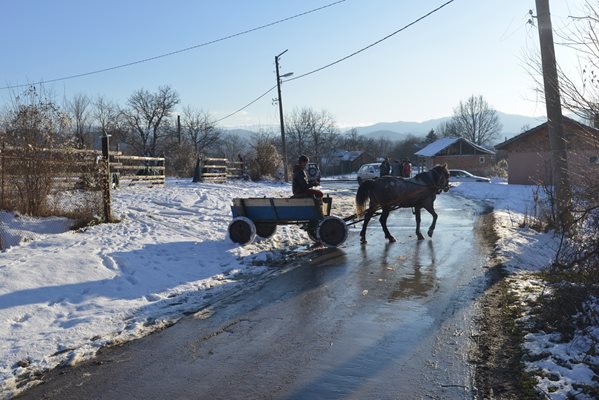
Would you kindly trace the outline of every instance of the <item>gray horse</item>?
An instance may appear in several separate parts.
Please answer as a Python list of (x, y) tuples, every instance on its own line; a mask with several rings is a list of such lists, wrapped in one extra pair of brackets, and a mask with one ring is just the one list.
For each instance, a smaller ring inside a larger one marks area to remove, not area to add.
[[(380, 220), (386, 238), (391, 242), (396, 241), (389, 231), (386, 224), (388, 216), (391, 210), (397, 208), (414, 208), (416, 223), (416, 234), (419, 240), (423, 240), (424, 236), (420, 233), (421, 209), (425, 209), (433, 216), (433, 221), (427, 232), (431, 238), (436, 225), (437, 215), (433, 207), (436, 195), (449, 189), (449, 172), (446, 164), (436, 166), (429, 171), (417, 174), (414, 178), (404, 179), (392, 176), (387, 176), (365, 181), (360, 185), (356, 195), (356, 216), (364, 215), (363, 227), (360, 233), (361, 243), (367, 243), (365, 236), (368, 223), (378, 208), (382, 209)], [(365, 211), (366, 203), (369, 199), (369, 207)]]

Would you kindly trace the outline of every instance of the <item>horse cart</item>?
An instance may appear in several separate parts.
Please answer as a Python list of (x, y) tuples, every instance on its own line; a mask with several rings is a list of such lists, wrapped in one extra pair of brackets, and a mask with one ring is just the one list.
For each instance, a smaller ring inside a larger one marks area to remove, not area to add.
[(276, 231), (277, 225), (296, 224), (306, 231), (309, 237), (316, 242), (320, 242), (329, 247), (336, 247), (340, 245), (346, 240), (348, 233), (348, 227), (344, 219), (331, 215), (332, 197), (326, 196), (322, 200), (310, 197), (302, 198), (235, 198), (231, 207), (233, 219), (228, 228), (229, 237), (234, 242), (243, 245), (252, 242), (257, 235), (263, 238), (270, 238)]

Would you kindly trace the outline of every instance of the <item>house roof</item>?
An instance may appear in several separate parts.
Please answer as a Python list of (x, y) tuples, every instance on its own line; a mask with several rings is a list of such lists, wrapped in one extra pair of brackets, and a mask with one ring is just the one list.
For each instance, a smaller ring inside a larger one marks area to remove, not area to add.
[(359, 157), (365, 152), (361, 151), (353, 151), (339, 150), (335, 152), (334, 157), (337, 157), (339, 160), (344, 161), (353, 161)]
[[(495, 145), (495, 149), (501, 149), (509, 145), (514, 142), (518, 141), (543, 129), (547, 126), (548, 122), (545, 122), (541, 124), (509, 139), (499, 144)], [(569, 117), (563, 116), (563, 122), (569, 123), (576, 126), (587, 130), (591, 130), (599, 133), (599, 130), (596, 129), (581, 123)]]
[(425, 157), (432, 157), (436, 155), (447, 148), (455, 143), (462, 141), (476, 149), (484, 153), (490, 154), (494, 154), (494, 152), (477, 145), (464, 138), (456, 137), (449, 137), (445, 138), (442, 138), (428, 145), (422, 149), (415, 153), (415, 155)]

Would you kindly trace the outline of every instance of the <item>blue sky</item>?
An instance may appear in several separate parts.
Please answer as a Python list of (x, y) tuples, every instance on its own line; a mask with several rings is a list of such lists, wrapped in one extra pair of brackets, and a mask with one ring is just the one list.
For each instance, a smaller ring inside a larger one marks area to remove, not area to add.
[[(534, 116), (545, 115), (545, 108), (536, 93), (524, 60), (538, 49), (538, 30), (527, 24), (530, 9), (535, 10), (535, 0), (456, 0), (444, 8), (402, 32), (359, 54), (320, 72), (282, 84), (284, 112), (305, 107), (328, 111), (342, 127), (397, 121), (421, 121), (451, 115), (458, 103), (473, 94), (482, 95), (492, 107), (502, 112)], [(3, 1), (0, 29), (0, 87), (54, 79), (111, 67), (175, 51), (228, 36), (333, 3), (336, 0), (282, 0), (126, 1), (105, 0), (100, 2), (53, 0)], [(281, 73), (293, 72), (297, 76), (333, 62), (377, 41), (443, 4), (446, 0), (347, 0), (313, 13), (213, 44), (152, 61), (93, 75), (46, 84), (45, 88), (60, 101), (81, 93), (92, 97), (103, 96), (122, 105), (136, 89), (155, 91), (160, 85), (169, 85), (179, 93), (183, 103), (209, 112), (218, 120), (247, 104), (276, 84), (274, 56), (288, 49), (281, 59)], [(273, 91), (243, 111), (220, 122), (223, 127), (278, 125), (278, 107), (271, 102), (277, 93)], [(580, 14), (582, 0), (550, 0), (554, 29), (567, 25), (567, 15)], [(566, 50), (556, 47), (558, 62), (573, 66), (576, 61)], [(21, 89), (0, 90), (0, 103), (5, 103)]]

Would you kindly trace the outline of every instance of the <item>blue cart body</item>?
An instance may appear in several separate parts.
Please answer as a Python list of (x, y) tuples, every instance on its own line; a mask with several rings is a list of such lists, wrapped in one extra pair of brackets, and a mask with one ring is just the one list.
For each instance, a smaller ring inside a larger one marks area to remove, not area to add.
[(273, 223), (279, 225), (296, 223), (317, 222), (321, 220), (326, 216), (330, 215), (331, 202), (332, 198), (324, 198), (322, 202), (318, 199), (310, 198), (237, 198), (233, 200), (232, 213), (234, 218), (242, 216), (251, 220), (255, 223)]
[(322, 199), (308, 198), (235, 198), (231, 207), (233, 218), (228, 229), (230, 239), (235, 243), (244, 244), (250, 243), (256, 235), (265, 238), (271, 237), (275, 233), (277, 225), (296, 224), (306, 231), (311, 239), (331, 247), (336, 247), (342, 244), (347, 237), (348, 229), (344, 220), (330, 215), (332, 203), (332, 198), (328, 197)]

